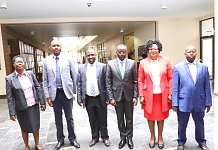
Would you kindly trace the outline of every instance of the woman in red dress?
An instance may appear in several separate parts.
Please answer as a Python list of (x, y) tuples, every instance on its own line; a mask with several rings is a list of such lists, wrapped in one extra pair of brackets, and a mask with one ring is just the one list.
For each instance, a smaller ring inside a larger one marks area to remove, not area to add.
[(171, 101), (172, 85), (172, 66), (170, 62), (168, 57), (160, 56), (159, 54), (162, 49), (162, 45), (159, 40), (153, 39), (155, 40), (149, 40), (146, 44), (145, 49), (148, 54), (147, 58), (140, 61), (138, 73), (138, 85), (140, 100), (141, 105), (142, 103), (142, 108), (144, 111), (144, 116), (147, 120), (151, 135), (149, 145), (150, 149), (155, 147), (155, 142), (156, 138), (155, 133), (155, 121), (157, 121), (158, 131), (158, 149), (164, 149), (164, 143), (162, 135), (164, 124), (164, 119), (168, 118), (169, 114), (169, 111), (172, 107)]

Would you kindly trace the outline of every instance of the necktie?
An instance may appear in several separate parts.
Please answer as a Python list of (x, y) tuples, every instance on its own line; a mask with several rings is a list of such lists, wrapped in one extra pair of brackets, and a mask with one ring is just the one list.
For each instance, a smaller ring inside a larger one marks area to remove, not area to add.
[(94, 97), (95, 95), (95, 87), (93, 83), (91, 83), (91, 93)]
[(120, 70), (122, 79), (124, 78), (124, 68), (122, 60), (121, 63), (120, 61), (121, 66)]
[(56, 59), (56, 86), (60, 88), (61, 86), (62, 88), (62, 82), (60, 72), (59, 59), (58, 57), (54, 58)]

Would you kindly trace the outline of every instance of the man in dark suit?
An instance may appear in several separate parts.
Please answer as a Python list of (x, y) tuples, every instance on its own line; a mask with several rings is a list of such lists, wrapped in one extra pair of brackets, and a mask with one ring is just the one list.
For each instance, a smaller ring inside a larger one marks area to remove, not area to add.
[(208, 150), (206, 143), (204, 132), (204, 120), (205, 112), (203, 111), (209, 112), (211, 105), (212, 107), (212, 102), (209, 76), (208, 67), (205, 65), (196, 61), (195, 60), (197, 53), (196, 49), (192, 46), (188, 46), (185, 51), (186, 60), (176, 65), (175, 66), (173, 72), (172, 97), (172, 101), (173, 111), (177, 111), (178, 121), (178, 145), (177, 150), (184, 150), (184, 146), (187, 140), (186, 135), (186, 130), (190, 114), (192, 114), (192, 117), (195, 123), (195, 138), (199, 145), (202, 150)]
[(77, 148), (80, 148), (80, 146), (76, 139), (76, 136), (74, 130), (74, 122), (72, 114), (73, 102), (73, 96), (76, 92), (76, 81), (77, 73), (75, 65), (73, 62), (72, 58), (65, 55), (61, 54), (61, 49), (62, 47), (60, 41), (56, 39), (51, 42), (51, 46), (50, 47), (53, 53), (53, 54), (49, 56), (43, 60), (43, 81), (44, 93), (46, 98), (49, 105), (49, 106), (53, 107), (55, 116), (55, 122), (57, 130), (57, 138), (58, 142), (56, 146), (55, 145), (55, 150), (57, 150), (61, 148), (61, 147), (64, 143), (64, 139), (65, 137), (63, 131), (62, 113), (62, 109), (64, 110), (65, 116), (67, 123), (68, 135), (69, 133), (68, 138), (72, 145)]
[(106, 102), (107, 98), (106, 87), (106, 65), (102, 63), (97, 62), (96, 59), (96, 52), (92, 49), (91, 48), (86, 51), (86, 57), (88, 61), (88, 62), (80, 66), (78, 73), (77, 80), (77, 101), (80, 106), (85, 106), (89, 117), (90, 126), (91, 126), (92, 139), (90, 143), (89, 144), (90, 147), (95, 145), (99, 140), (99, 131), (102, 139), (106, 147), (110, 146), (110, 144), (107, 127), (107, 106)]
[(133, 114), (134, 104), (136, 107), (137, 103), (138, 91), (137, 72), (136, 65), (135, 61), (134, 61), (130, 59), (126, 59), (127, 49), (126, 45), (121, 44), (119, 45), (118, 45), (116, 53), (117, 53), (118, 58), (115, 59), (108, 62), (106, 79), (108, 95), (109, 99), (109, 103), (115, 107), (117, 118), (118, 127), (120, 132), (120, 138), (121, 140), (118, 145), (119, 149), (123, 148), (127, 141), (129, 149), (133, 149), (134, 145), (132, 140), (133, 134)]

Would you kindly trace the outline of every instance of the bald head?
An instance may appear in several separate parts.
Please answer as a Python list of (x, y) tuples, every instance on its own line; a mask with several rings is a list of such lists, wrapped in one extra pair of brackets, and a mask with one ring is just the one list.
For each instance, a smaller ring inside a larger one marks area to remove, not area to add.
[(189, 63), (193, 63), (197, 55), (197, 51), (195, 47), (193, 46), (188, 46), (185, 51), (185, 55), (187, 60)]
[(190, 50), (195, 50), (196, 52), (196, 48), (193, 46), (188, 46), (185, 50), (185, 51)]
[(57, 56), (60, 54), (62, 46), (61, 48), (61, 44), (60, 40), (56, 39), (54, 39), (53, 41), (52, 39), (51, 46), (50, 47), (54, 55)]

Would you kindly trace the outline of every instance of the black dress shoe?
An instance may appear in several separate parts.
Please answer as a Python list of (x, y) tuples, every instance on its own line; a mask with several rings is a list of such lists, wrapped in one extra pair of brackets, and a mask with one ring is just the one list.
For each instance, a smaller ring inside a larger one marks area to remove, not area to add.
[(64, 142), (60, 142), (60, 140), (55, 147), (54, 150), (59, 150), (64, 144)]
[(165, 148), (164, 147), (164, 144), (158, 144), (158, 148), (161, 149)]
[(129, 149), (133, 149), (134, 145), (132, 139), (128, 139), (127, 141)]
[(205, 145), (199, 145), (199, 147), (203, 150), (209, 150), (209, 148)]
[(72, 145), (76, 148), (80, 148), (80, 144), (75, 140), (73, 141), (71, 141), (71, 145)]
[(120, 148), (118, 149), (122, 149), (126, 143), (126, 140), (121, 140), (119, 143), (118, 147)]
[(91, 140), (91, 142), (89, 144), (90, 147), (94, 146), (98, 141), (99, 143), (99, 140), (97, 139), (95, 140)]
[(107, 147), (111, 146), (110, 145), (110, 141), (108, 140), (103, 140), (104, 145)]

